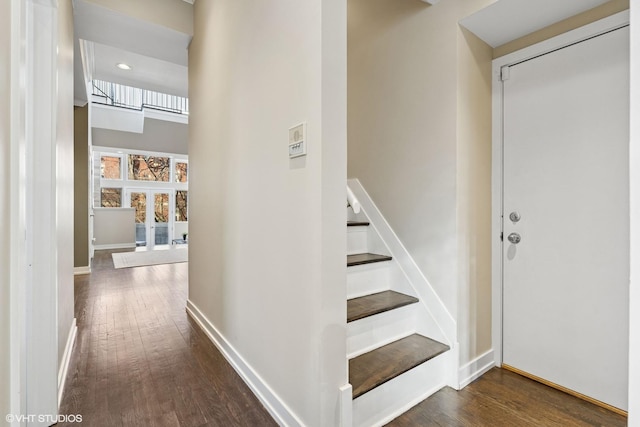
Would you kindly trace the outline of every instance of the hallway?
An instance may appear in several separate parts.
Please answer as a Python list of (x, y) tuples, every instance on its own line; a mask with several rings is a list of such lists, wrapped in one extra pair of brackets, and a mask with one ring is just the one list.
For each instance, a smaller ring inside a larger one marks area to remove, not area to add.
[(111, 256), (112, 251), (98, 251), (95, 255), (92, 275), (75, 276), (75, 314), (78, 326), (78, 334), (61, 406), (60, 414), (82, 414), (82, 426), (263, 426), (276, 425), (268, 413), (215, 347), (186, 314), (188, 263), (172, 264), (114, 270)]
[[(98, 251), (95, 256), (92, 275), (75, 276), (76, 305), (75, 312), (79, 330), (60, 411), (64, 415), (82, 415), (82, 426), (185, 426), (255, 426), (264, 427), (277, 425), (230, 365), (187, 315), (184, 308), (187, 295), (188, 263), (182, 263), (120, 269), (114, 269), (110, 251)], [(392, 422), (392, 426), (584, 426), (625, 426), (625, 418), (512, 373), (494, 368), (489, 373), (460, 392), (445, 388)]]

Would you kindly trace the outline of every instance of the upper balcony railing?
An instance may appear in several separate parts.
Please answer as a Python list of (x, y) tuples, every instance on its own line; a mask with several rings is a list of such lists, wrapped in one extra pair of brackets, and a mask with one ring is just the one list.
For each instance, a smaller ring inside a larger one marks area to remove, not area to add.
[(124, 108), (139, 110), (147, 108), (178, 114), (189, 115), (189, 105), (188, 98), (151, 91), (99, 80), (93, 80), (93, 102)]

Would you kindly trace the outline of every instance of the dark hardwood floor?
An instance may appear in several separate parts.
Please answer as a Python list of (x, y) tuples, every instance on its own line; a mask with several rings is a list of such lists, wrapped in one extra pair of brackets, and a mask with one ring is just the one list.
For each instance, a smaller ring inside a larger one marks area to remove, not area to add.
[(587, 426), (620, 427), (626, 426), (626, 418), (569, 395), (505, 370), (494, 368), (461, 391), (456, 391), (450, 388), (443, 389), (387, 425), (393, 427), (439, 426), (448, 427), (484, 426), (489, 427), (537, 427), (546, 426), (569, 427)]
[(172, 264), (114, 270), (110, 251), (98, 251), (95, 256), (92, 275), (76, 276), (75, 283), (76, 300), (75, 311), (79, 330), (61, 406), (61, 414), (82, 414), (82, 426), (273, 426), (278, 425), (209, 340), (185, 313), (187, 293), (187, 263)]
[[(185, 306), (187, 295), (187, 263), (114, 270), (110, 251), (101, 251), (96, 253), (92, 275), (75, 277), (76, 315), (79, 329), (61, 407), (61, 414), (82, 414), (82, 426), (182, 426), (246, 426), (254, 427), (277, 425), (240, 378), (208, 339), (186, 315)], [(529, 426), (626, 426), (625, 418), (507, 371), (495, 369), (459, 392), (445, 388), (389, 424), (393, 426), (492, 426), (524, 427)]]

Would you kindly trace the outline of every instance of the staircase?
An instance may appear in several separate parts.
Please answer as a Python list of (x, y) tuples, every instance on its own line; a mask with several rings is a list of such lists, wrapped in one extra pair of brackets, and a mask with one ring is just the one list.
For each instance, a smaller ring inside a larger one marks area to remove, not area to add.
[(347, 356), (349, 360), (349, 381), (352, 387), (352, 418), (354, 427), (384, 425), (446, 385), (450, 379), (452, 356), (449, 345), (439, 341), (447, 341), (440, 329), (436, 327), (426, 305), (422, 304), (402, 268), (391, 255), (389, 249), (363, 212), (357, 215), (348, 207), (347, 297)]

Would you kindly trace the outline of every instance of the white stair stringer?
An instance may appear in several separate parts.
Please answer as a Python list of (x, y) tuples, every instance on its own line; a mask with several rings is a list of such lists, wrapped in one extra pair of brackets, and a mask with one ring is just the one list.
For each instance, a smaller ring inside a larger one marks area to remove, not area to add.
[(447, 377), (449, 373), (449, 367), (452, 362), (453, 352), (448, 351), (375, 388), (353, 400), (353, 427), (375, 427), (384, 425), (447, 385)]
[(364, 234), (362, 230), (348, 234), (348, 249), (350, 254), (366, 252), (390, 255), (393, 260), (364, 265), (349, 267), (347, 275), (347, 295), (349, 299), (387, 290), (392, 290), (418, 298), (419, 302), (347, 323), (347, 355), (350, 359), (415, 333), (449, 345), (450, 350), (409, 370), (353, 400), (352, 409), (353, 427), (364, 427), (384, 425), (447, 385), (458, 389), (458, 358), (457, 329), (454, 319), (361, 185), (358, 180), (349, 180), (348, 185), (359, 201), (362, 209), (355, 219), (368, 221), (370, 225), (366, 227), (366, 248), (363, 247)]
[[(391, 289), (414, 296), (420, 300), (418, 304), (423, 308), (416, 330), (424, 335), (448, 345), (455, 351), (457, 350), (457, 328), (455, 320), (424, 275), (417, 266), (408, 252), (375, 205), (370, 197), (357, 179), (348, 179), (348, 185), (360, 203), (362, 208), (361, 215), (365, 215), (369, 222), (370, 233), (368, 237), (369, 251), (392, 255), (393, 259), (386, 263), (378, 263), (389, 265), (389, 269), (384, 273), (392, 281), (387, 284), (387, 289)], [(365, 280), (363, 276), (354, 277), (350, 266), (347, 276), (347, 288), (348, 298), (363, 295), (360, 290), (366, 293)], [(447, 384), (458, 389), (457, 373), (455, 379), (452, 373), (457, 371), (457, 361), (453, 361), (447, 372), (451, 375), (448, 379)]]

